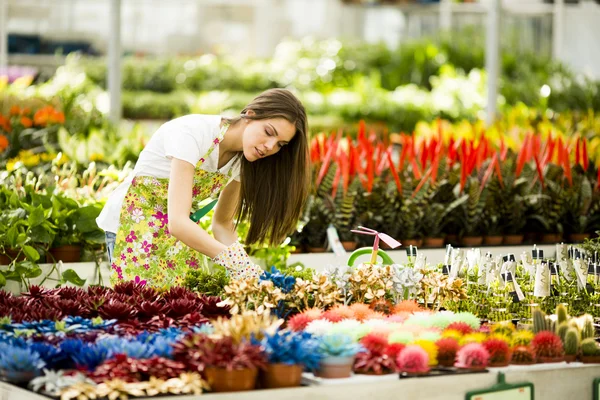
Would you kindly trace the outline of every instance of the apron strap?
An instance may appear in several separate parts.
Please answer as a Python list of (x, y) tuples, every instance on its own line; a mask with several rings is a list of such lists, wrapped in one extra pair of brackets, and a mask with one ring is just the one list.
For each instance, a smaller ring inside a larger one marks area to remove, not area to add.
[(190, 219), (196, 223), (208, 213), (217, 203), (218, 199), (215, 199), (195, 212), (190, 214)]

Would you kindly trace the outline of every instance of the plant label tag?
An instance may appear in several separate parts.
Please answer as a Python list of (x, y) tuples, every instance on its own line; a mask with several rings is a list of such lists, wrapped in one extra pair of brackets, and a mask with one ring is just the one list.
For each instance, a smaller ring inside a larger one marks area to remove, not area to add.
[(546, 265), (542, 264), (538, 264), (540, 265), (536, 265), (536, 270), (534, 288), (534, 296), (539, 297), (546, 297), (550, 295), (550, 275), (549, 270)]
[(327, 229), (328, 242), (335, 255), (339, 257), (346, 257), (347, 254), (339, 238), (337, 230), (331, 223)]
[(445, 275), (449, 275), (451, 267), (450, 265), (443, 265), (442, 268), (442, 274)]
[(579, 290), (583, 290), (585, 288), (587, 281), (587, 267), (584, 262), (580, 259), (577, 259), (573, 261), (573, 268), (575, 271), (577, 279), (577, 285)]

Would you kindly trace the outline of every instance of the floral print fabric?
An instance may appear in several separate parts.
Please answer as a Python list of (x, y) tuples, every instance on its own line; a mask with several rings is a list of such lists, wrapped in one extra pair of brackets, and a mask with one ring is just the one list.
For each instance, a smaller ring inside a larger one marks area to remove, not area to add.
[(252, 277), (259, 277), (263, 271), (260, 267), (254, 264), (250, 259), (240, 242), (235, 242), (216, 256), (212, 261), (226, 268), (233, 279), (244, 279)]
[[(112, 285), (125, 280), (132, 280), (156, 287), (167, 288), (174, 285), (181, 285), (189, 268), (196, 268), (200, 265), (202, 254), (182, 243), (169, 234), (167, 204), (169, 179), (144, 176), (136, 176), (127, 193), (121, 209), (119, 230), (116, 237), (110, 281)], [(216, 198), (227, 183), (231, 175), (231, 168), (228, 174), (206, 171), (199, 168), (205, 160), (220, 143), (227, 128), (226, 124), (206, 154), (201, 158), (196, 166), (193, 187), (194, 203), (209, 198)]]

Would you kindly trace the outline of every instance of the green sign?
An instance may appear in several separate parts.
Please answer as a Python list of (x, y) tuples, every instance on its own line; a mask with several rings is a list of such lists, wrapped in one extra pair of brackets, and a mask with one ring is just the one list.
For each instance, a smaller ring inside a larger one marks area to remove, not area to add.
[(600, 399), (600, 378), (596, 378), (593, 382), (593, 399)]
[[(476, 390), (467, 393), (465, 399), (468, 400), (534, 400), (534, 386), (532, 383), (526, 382), (511, 384), (505, 382), (505, 377), (503, 373), (498, 373), (498, 383), (487, 389)], [(595, 388), (599, 387), (595, 384)]]

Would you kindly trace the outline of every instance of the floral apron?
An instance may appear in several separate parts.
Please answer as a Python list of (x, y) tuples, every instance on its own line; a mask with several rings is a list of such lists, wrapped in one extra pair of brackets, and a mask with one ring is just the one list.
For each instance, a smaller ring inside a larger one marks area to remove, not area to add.
[[(155, 287), (166, 288), (176, 285), (181, 285), (189, 268), (197, 268), (203, 255), (170, 235), (168, 228), (167, 200), (169, 179), (144, 176), (135, 176), (124, 199), (120, 215), (120, 225), (116, 237), (110, 281), (112, 285), (122, 281), (132, 280)], [(203, 171), (200, 167), (222, 140), (228, 126), (224, 125), (206, 154), (199, 161), (195, 169), (193, 192), (193, 202), (198, 202), (208, 198), (216, 198), (232, 176), (232, 167), (228, 173)]]

